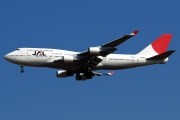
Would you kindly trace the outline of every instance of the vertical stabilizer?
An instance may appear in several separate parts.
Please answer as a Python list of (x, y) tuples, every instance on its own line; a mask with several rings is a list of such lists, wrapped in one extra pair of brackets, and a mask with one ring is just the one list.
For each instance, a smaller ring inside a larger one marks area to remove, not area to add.
[(140, 52), (139, 51), (138, 55), (158, 55), (162, 53), (166, 52), (167, 49), (172, 37), (172, 34), (164, 34), (161, 36), (152, 43), (149, 45), (144, 49)]

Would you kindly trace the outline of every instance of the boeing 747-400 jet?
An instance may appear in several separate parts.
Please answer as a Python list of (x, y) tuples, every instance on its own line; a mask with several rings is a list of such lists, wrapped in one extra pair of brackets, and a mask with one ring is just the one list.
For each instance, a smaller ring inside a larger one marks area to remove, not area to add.
[(39, 48), (19, 48), (12, 52), (11, 52), (3, 57), (8, 61), (21, 66), (21, 72), (24, 72), (23, 66), (46, 67), (50, 68), (63, 69), (56, 72), (58, 78), (64, 78), (72, 76), (76, 73), (76, 80), (83, 80), (92, 79), (93, 76), (98, 76), (109, 75), (109, 76), (113, 74), (113, 72), (108, 73), (104, 74), (95, 71), (100, 70), (113, 70), (124, 69), (143, 66), (155, 64), (163, 64), (167, 62), (169, 57), (175, 50), (166, 51), (172, 37), (172, 34), (164, 34), (141, 51), (136, 54), (111, 54), (118, 49), (115, 47), (124, 42), (138, 33), (138, 31), (134, 31), (134, 32), (117, 39), (108, 43), (104, 44), (100, 46), (93, 47), (89, 47), (87, 51), (81, 52), (76, 52), (64, 50), (57, 49)]

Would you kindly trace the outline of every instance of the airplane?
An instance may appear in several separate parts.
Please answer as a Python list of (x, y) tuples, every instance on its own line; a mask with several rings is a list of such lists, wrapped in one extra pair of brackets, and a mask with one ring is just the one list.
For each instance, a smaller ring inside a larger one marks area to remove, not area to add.
[(131, 68), (149, 65), (156, 64), (163, 64), (167, 62), (170, 55), (176, 51), (173, 50), (166, 51), (171, 40), (173, 34), (164, 34), (157, 39), (137, 54), (113, 54), (117, 49), (116, 47), (126, 41), (130, 38), (134, 36), (138, 33), (138, 30), (126, 35), (107, 43), (100, 46), (93, 47), (89, 47), (86, 51), (82, 52), (77, 52), (65, 50), (56, 49), (42, 48), (18, 48), (14, 51), (7, 54), (3, 57), (8, 61), (20, 65), (22, 74), (24, 70), (23, 66), (44, 67), (62, 69), (57, 71), (56, 74), (58, 78), (64, 78), (76, 75), (76, 80), (86, 80), (91, 79), (95, 76), (102, 76), (104, 75), (109, 76), (113, 75), (114, 72), (105, 73), (105, 74), (97, 72), (95, 71), (100, 70), (118, 70)]

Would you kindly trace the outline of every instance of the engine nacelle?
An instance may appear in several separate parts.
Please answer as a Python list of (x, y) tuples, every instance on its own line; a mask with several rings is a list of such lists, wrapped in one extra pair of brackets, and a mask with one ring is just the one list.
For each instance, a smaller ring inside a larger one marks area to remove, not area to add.
[(89, 47), (89, 49), (88, 50), (90, 55), (100, 55), (100, 53), (102, 50), (98, 47)]
[(74, 57), (72, 56), (63, 56), (63, 62), (66, 63), (73, 63), (74, 61)]
[(71, 76), (73, 76), (73, 73), (70, 73), (65, 70), (60, 70), (62, 71), (57, 71), (56, 75), (57, 75), (58, 78), (65, 78)]

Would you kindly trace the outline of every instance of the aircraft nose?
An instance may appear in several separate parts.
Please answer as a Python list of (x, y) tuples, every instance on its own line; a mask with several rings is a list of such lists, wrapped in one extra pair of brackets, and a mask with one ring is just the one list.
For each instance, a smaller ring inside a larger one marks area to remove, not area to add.
[(8, 60), (8, 55), (7, 53), (4, 57), (5, 60)]
[(5, 60), (10, 61), (12, 60), (12, 57), (10, 53), (8, 55), (7, 53), (4, 57)]

